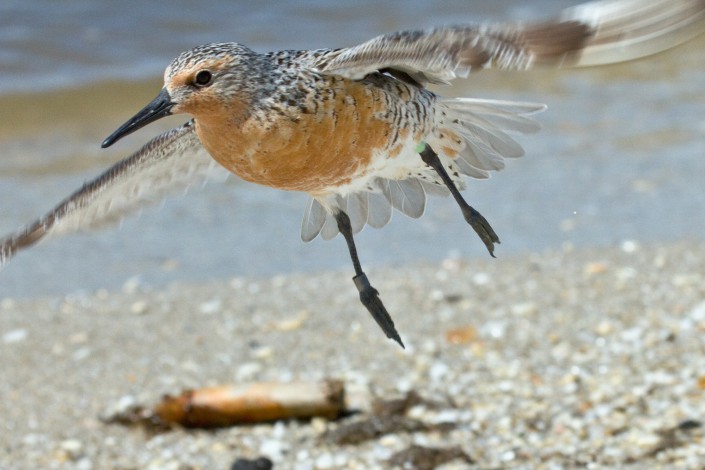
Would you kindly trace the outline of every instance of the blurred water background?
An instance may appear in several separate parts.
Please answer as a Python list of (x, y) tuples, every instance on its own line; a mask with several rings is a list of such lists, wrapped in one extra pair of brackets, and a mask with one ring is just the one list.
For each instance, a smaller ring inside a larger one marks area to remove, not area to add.
[[(0, 5), (0, 233), (7, 234), (43, 214), (80, 185), (163, 130), (186, 120), (183, 116), (155, 123), (107, 150), (99, 149), (100, 141), (158, 93), (164, 66), (181, 51), (206, 42), (238, 41), (258, 51), (348, 46), (388, 31), (470, 21), (541, 18), (577, 2), (553, 0), (465, 1), (414, 0), (366, 1), (231, 2), (47, 0), (4, 0)], [(570, 256), (570, 247), (637, 246), (702, 238), (705, 225), (705, 37), (670, 52), (635, 62), (600, 68), (522, 73), (483, 72), (438, 92), (448, 95), (546, 102), (550, 109), (539, 116), (544, 128), (540, 134), (519, 138), (528, 154), (488, 180), (473, 181), (465, 197), (489, 219), (503, 242), (497, 249), (498, 263), (510, 263), (512, 255), (553, 250), (551, 256)], [(18, 255), (0, 273), (0, 298), (61, 295), (104, 288), (113, 290), (135, 283), (158, 287), (174, 281), (196, 282), (241, 275), (270, 276), (280, 273), (351, 268), (343, 240), (303, 244), (299, 237), (300, 219), (307, 196), (249, 185), (233, 177), (145, 210), (141, 217), (128, 219), (117, 229), (53, 239)], [(423, 218), (416, 222), (396, 213), (390, 226), (380, 230), (366, 228), (357, 238), (362, 261), (368, 268), (425, 260), (436, 261), (450, 256), (485, 257), (487, 252), (449, 199), (432, 199)]]

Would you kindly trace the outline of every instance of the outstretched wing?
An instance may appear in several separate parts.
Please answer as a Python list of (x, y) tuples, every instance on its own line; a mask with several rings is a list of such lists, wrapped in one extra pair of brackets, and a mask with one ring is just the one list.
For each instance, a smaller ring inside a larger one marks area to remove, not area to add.
[(583, 4), (564, 10), (558, 19), (535, 23), (490, 23), (467, 26), (442, 27), (428, 30), (404, 31), (382, 35), (356, 46), (337, 50), (320, 56), (314, 65), (319, 71), (358, 79), (376, 71), (398, 71), (406, 74), (418, 83), (445, 83), (457, 77), (465, 77), (472, 71), (484, 68), (496, 68), (510, 70), (522, 70), (543, 66), (582, 66), (604, 64), (630, 60), (659, 52), (681, 43), (705, 31), (705, 0), (603, 0)]
[[(307, 65), (321, 72), (358, 80), (371, 73), (382, 72), (423, 85), (430, 83), (444, 83), (483, 68), (523, 70), (539, 67), (589, 66), (631, 60), (671, 48), (705, 31), (705, 0), (603, 0), (590, 2), (566, 9), (556, 19), (533, 23), (488, 23), (399, 32), (379, 36), (357, 46), (342, 49), (313, 51), (306, 56)], [(453, 163), (462, 174), (482, 178), (504, 166), (503, 159), (521, 155), (521, 148), (507, 133), (528, 133), (538, 131), (538, 126), (529, 116), (543, 109), (542, 105), (483, 100), (441, 100), (449, 122), (457, 123), (450, 129), (467, 143)], [(370, 184), (369, 192), (352, 194), (325, 202), (312, 200), (305, 213), (301, 238), (307, 242), (320, 234), (324, 239), (335, 236), (337, 228), (329, 206), (344, 210), (350, 215), (354, 232), (366, 224), (378, 227), (388, 222), (392, 206), (412, 217), (419, 217), (423, 211), (426, 194), (442, 193), (445, 188), (411, 177), (397, 181), (379, 179)]]
[(137, 210), (146, 204), (160, 200), (167, 194), (186, 187), (216, 171), (217, 164), (211, 159), (196, 136), (193, 120), (153, 139), (132, 155), (116, 164), (63, 201), (47, 214), (16, 233), (0, 240), (0, 268), (19, 250), (35, 243), (45, 237), (95, 228), (118, 221), (126, 215)]

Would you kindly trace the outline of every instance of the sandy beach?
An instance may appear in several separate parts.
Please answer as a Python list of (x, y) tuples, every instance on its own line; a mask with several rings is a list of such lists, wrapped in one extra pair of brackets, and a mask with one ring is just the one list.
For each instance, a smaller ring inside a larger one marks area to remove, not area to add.
[[(268, 457), (276, 469), (389, 468), (411, 444), (432, 448), (456, 448), (465, 456), (445, 463), (441, 468), (564, 468), (568, 467), (701, 468), (705, 463), (702, 422), (705, 411), (705, 345), (702, 340), (705, 324), (705, 244), (688, 241), (667, 245), (643, 245), (631, 241), (607, 249), (555, 251), (488, 261), (445, 260), (441, 263), (380, 269), (369, 271), (408, 348), (404, 351), (385, 338), (358, 302), (348, 272), (231, 279), (200, 285), (172, 285), (159, 291), (128, 283), (121, 290), (26, 301), (4, 300), (0, 306), (0, 362), (3, 423), (0, 427), (0, 469), (193, 469), (228, 468), (239, 458)], [(209, 431), (176, 429), (153, 435), (140, 429), (105, 423), (99, 418), (128, 403), (155, 404), (163, 394), (214, 385), (268, 381), (318, 380), (328, 378), (343, 380), (349, 405), (360, 413), (332, 422), (322, 419), (241, 426)], [(330, 437), (337, 429), (370, 418), (373, 399), (399, 398), (411, 390), (427, 400), (410, 408), (404, 417), (419, 425), (413, 430), (403, 426), (362, 442), (340, 443)], [(434, 468), (419, 461), (416, 468)]]
[[(549, 110), (536, 116), (544, 130), (518, 139), (527, 153), (491, 179), (470, 181), (466, 198), (489, 219), (503, 242), (491, 260), (450, 199), (430, 199), (425, 216), (417, 221), (398, 215), (382, 230), (364, 230), (356, 238), (365, 270), (394, 319), (406, 350), (386, 338), (359, 302), (344, 241), (302, 243), (298, 234), (307, 197), (248, 184), (234, 178), (193, 190), (124, 221), (121, 228), (52, 240), (18, 254), (0, 273), (0, 470), (50, 469), (107, 470), (255, 469), (255, 465), (232, 467), (238, 459), (268, 458), (276, 470), (416, 468), (420, 469), (705, 468), (705, 220), (703, 216), (705, 40), (704, 36), (671, 51), (638, 61), (597, 68), (510, 73), (485, 71), (438, 91), (444, 95), (546, 103)], [(180, 51), (209, 42), (238, 41), (258, 51), (351, 46), (385, 32), (489, 19), (541, 19), (574, 2), (551, 0), (488, 2), (416, 0), (377, 2), (97, 2), (81, 0), (70, 2), (12, 2), (0, 12), (0, 236), (13, 233), (154, 136), (186, 119), (155, 123), (105, 151), (99, 143), (159, 92), (164, 68)], [(319, 418), (203, 430), (175, 428), (163, 433), (105, 422), (133, 405), (154, 406), (166, 394), (227, 384), (317, 382), (327, 379), (343, 381), (349, 413), (337, 420)], [(411, 398), (391, 414), (380, 413), (379, 402)]]

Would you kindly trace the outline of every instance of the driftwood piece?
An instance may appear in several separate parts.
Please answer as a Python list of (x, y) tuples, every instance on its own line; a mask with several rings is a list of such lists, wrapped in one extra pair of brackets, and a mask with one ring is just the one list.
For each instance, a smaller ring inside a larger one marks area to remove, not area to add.
[(192, 428), (214, 428), (235, 425), (290, 419), (303, 419), (315, 417), (335, 419), (345, 410), (345, 396), (343, 382), (338, 380), (325, 380), (317, 382), (303, 382), (281, 383), (268, 382), (248, 384), (226, 385), (185, 391), (177, 396), (165, 395), (160, 403), (151, 408), (147, 408), (141, 405), (131, 405), (127, 409), (119, 410), (103, 418), (104, 422), (128, 425), (139, 424), (156, 431), (164, 430), (176, 425)]
[(153, 410), (162, 422), (197, 428), (221, 427), (236, 424), (272, 421), (285, 419), (309, 418), (318, 416), (333, 419), (337, 418), (344, 408), (344, 387), (341, 381), (328, 380), (320, 382), (258, 383), (243, 385), (228, 385), (187, 391), (175, 397), (167, 396)]

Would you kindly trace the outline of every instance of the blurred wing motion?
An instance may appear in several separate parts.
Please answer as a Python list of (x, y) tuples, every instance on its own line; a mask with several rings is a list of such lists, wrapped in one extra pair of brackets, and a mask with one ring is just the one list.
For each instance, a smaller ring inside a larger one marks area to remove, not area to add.
[(18, 232), (0, 240), (0, 268), (20, 249), (27, 247), (45, 237), (95, 228), (118, 221), (126, 215), (135, 211), (149, 203), (158, 201), (167, 193), (186, 187), (216, 171), (218, 166), (209, 156), (198, 140), (192, 121), (153, 139), (131, 156), (119, 162), (63, 201), (50, 212)]
[(404, 31), (382, 35), (356, 46), (337, 50), (332, 53), (319, 57), (314, 66), (323, 72), (358, 79), (377, 71), (386, 71), (394, 75), (401, 72), (420, 84), (433, 83), (446, 83), (457, 77), (467, 77), (469, 73), (485, 68), (494, 68), (508, 70), (525, 70), (537, 67), (570, 67), (606, 64), (630, 60), (657, 53), (682, 43), (705, 31), (705, 0), (605, 0), (582, 4), (565, 10), (557, 19), (533, 23), (484, 23), (473, 25), (443, 27), (427, 30)]
[(631, 60), (661, 52), (683, 43), (705, 32), (705, 0), (606, 0), (581, 4), (563, 11), (562, 19), (584, 22), (591, 25), (595, 32), (576, 62), (571, 66), (594, 66)]

